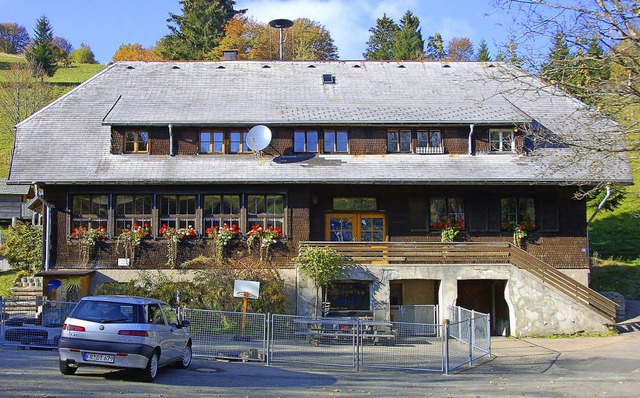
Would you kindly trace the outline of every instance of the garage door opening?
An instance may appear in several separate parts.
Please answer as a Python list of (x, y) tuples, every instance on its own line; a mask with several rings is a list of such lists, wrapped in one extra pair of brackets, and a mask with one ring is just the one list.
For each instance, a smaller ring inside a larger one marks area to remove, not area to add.
[(491, 335), (498, 336), (510, 336), (509, 310), (505, 296), (506, 280), (460, 280), (458, 283), (458, 296), (456, 305), (476, 311), (490, 314), (491, 322)]
[(432, 324), (438, 322), (436, 307), (438, 304), (438, 293), (440, 286), (440, 280), (429, 280), (418, 279), (414, 280), (395, 280), (390, 282), (390, 295), (389, 299), (390, 307), (390, 318), (392, 322), (426, 323)]

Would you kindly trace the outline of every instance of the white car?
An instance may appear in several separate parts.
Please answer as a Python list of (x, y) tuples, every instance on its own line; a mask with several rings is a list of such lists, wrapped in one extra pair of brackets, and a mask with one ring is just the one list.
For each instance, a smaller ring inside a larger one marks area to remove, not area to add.
[(147, 298), (123, 296), (89, 296), (80, 300), (63, 324), (59, 342), (60, 370), (63, 375), (74, 375), (79, 366), (94, 366), (141, 369), (141, 380), (152, 382), (155, 378), (159, 367), (174, 363), (178, 368), (186, 368), (190, 365), (192, 356), (192, 340), (186, 329), (189, 325), (188, 321), (180, 322), (171, 307), (163, 301)]

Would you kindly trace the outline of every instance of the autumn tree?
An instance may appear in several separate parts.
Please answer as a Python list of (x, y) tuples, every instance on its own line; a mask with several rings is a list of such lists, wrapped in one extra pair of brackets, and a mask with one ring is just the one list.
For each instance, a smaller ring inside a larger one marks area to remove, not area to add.
[(393, 59), (393, 48), (395, 36), (399, 29), (399, 26), (390, 18), (384, 13), (383, 17), (376, 20), (376, 26), (369, 29), (370, 35), (365, 53), (363, 53), (364, 58), (368, 60), (388, 60)]
[(479, 61), (483, 62), (487, 62), (491, 61), (491, 57), (487, 43), (484, 39), (482, 39), (479, 45), (476, 55), (476, 60)]
[(32, 43), (27, 47), (25, 55), (31, 66), (34, 73), (38, 73), (41, 78), (45, 75), (48, 76), (53, 76), (57, 69), (57, 63), (59, 51), (53, 43), (53, 31), (47, 16), (43, 16), (37, 19), (36, 26), (34, 30), (34, 38)]
[(134, 43), (132, 44), (122, 44), (115, 53), (113, 57), (113, 61), (142, 61), (147, 62), (158, 61), (162, 60), (162, 58), (153, 47), (148, 49), (143, 47), (138, 43)]
[[(579, 139), (579, 134), (568, 140), (563, 140), (559, 137), (549, 137), (560, 141), (553, 143), (571, 149), (580, 149), (581, 153), (594, 155), (603, 160), (618, 159), (626, 153), (634, 154), (640, 147), (638, 112), (640, 108), (640, 36), (638, 28), (638, 1), (587, 0), (571, 3), (549, 0), (494, 0), (495, 6), (513, 16), (512, 26), (517, 26), (518, 43), (525, 46), (525, 63), (530, 71), (538, 71), (549, 80), (549, 85), (560, 80), (572, 92), (577, 93), (583, 101), (593, 105), (598, 112), (589, 113), (589, 125), (607, 126), (599, 136), (588, 141)], [(563, 41), (576, 57), (570, 62), (557, 62), (556, 57), (566, 52)], [(545, 56), (539, 50), (544, 39), (555, 49), (551, 56)], [(605, 167), (606, 163), (599, 161), (590, 161), (590, 168), (594, 170)], [(571, 162), (583, 159), (577, 150)], [(619, 123), (613, 124), (602, 116), (609, 116)], [(551, 71), (551, 60), (555, 66)]]
[(30, 39), (27, 29), (23, 26), (15, 23), (2, 23), (0, 26), (0, 52), (11, 54), (15, 54), (22, 53), (25, 49)]
[(72, 45), (69, 41), (62, 37), (57, 36), (53, 38), (53, 43), (55, 46), (59, 48), (62, 57), (66, 57), (70, 54), (73, 49)]
[(411, 60), (424, 59), (424, 41), (422, 37), (419, 18), (412, 14), (410, 10), (406, 12), (400, 21), (399, 29), (395, 33), (393, 41), (393, 59), (402, 60)]
[(167, 21), (171, 33), (162, 39), (160, 44), (161, 54), (164, 59), (181, 60), (200, 60), (205, 59), (206, 54), (216, 47), (224, 36), (224, 25), (238, 13), (243, 13), (247, 10), (234, 10), (235, 0), (179, 0), (182, 7), (182, 15), (170, 13), (170, 17)]
[(80, 48), (72, 51), (69, 55), (69, 60), (75, 63), (82, 64), (96, 64), (97, 62), (93, 53), (89, 45), (85, 43), (81, 43)]
[(430, 36), (427, 43), (426, 58), (430, 60), (441, 60), (445, 59), (447, 55), (443, 39), (440, 33), (436, 32), (434, 36)]
[(474, 53), (473, 45), (468, 37), (454, 37), (449, 41), (448, 46), (448, 53), (447, 60), (454, 61), (472, 61)]
[[(205, 58), (210, 59), (222, 59), (222, 51), (230, 49), (238, 50), (238, 59), (260, 59), (264, 60), (279, 59), (279, 30), (238, 14), (225, 25), (225, 37), (220, 41), (220, 45), (213, 49)], [(336, 47), (329, 31), (322, 25), (306, 18), (300, 18), (293, 21), (293, 25), (283, 31), (283, 59), (288, 60), (326, 60), (337, 59), (338, 55)]]

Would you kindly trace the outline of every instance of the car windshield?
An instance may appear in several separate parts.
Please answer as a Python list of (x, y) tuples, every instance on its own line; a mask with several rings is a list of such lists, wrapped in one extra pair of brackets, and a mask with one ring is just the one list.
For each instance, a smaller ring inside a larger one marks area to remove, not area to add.
[(104, 323), (138, 323), (138, 306), (134, 304), (103, 301), (96, 301), (87, 300), (80, 301), (73, 311), (70, 316), (74, 318), (89, 321)]

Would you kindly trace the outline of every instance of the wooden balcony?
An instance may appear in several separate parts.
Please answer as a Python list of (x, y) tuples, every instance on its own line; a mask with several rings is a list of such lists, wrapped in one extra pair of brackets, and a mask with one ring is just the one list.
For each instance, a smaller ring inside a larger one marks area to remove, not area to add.
[(537, 278), (543, 283), (574, 299), (582, 305), (614, 322), (617, 304), (591, 289), (576, 281), (543, 261), (510, 243), (504, 242), (465, 242), (443, 243), (421, 242), (343, 242), (306, 241), (300, 243), (299, 252), (304, 251), (308, 247), (328, 247), (340, 252), (346, 264), (395, 264), (400, 265), (423, 264), (509, 264), (525, 271)]
[(301, 253), (306, 247), (329, 247), (341, 253), (346, 263), (369, 264), (492, 264), (509, 264), (510, 244), (506, 242), (487, 243), (465, 242), (442, 243), (420, 242), (340, 242), (306, 241), (300, 243), (299, 249)]

